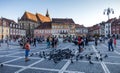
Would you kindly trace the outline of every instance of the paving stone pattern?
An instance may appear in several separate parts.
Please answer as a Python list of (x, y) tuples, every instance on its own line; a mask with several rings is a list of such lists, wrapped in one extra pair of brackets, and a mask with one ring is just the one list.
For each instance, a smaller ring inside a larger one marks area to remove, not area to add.
[[(69, 63), (70, 61), (70, 59), (65, 59), (57, 63), (54, 63), (53, 60), (43, 59), (45, 58), (40, 58), (38, 54), (41, 50), (41, 52), (45, 51), (46, 53), (50, 53), (48, 52), (52, 50), (55, 48), (46, 48), (46, 43), (37, 44), (37, 47), (35, 47), (31, 46), (31, 49), (30, 54), (34, 53), (34, 55), (33, 56), (29, 56), (30, 60), (31, 61), (25, 62), (24, 59), (25, 50), (19, 47), (19, 46), (17, 47), (13, 45), (10, 45), (10, 50), (9, 47), (4, 49), (0, 48), (0, 63), (3, 64), (3, 67), (0, 66), (0, 73), (61, 73), (59, 72), (66, 73), (120, 73), (120, 43), (117, 43), (117, 49), (116, 47), (114, 52), (112, 52), (108, 51), (107, 41), (106, 43), (99, 43), (99, 45), (95, 49), (94, 42), (90, 42), (88, 47), (86, 45), (84, 51), (79, 55), (83, 55), (93, 53), (91, 61), (94, 63), (92, 64), (90, 64), (88, 60), (84, 57), (83, 59), (79, 59), (77, 62), (75, 56), (73, 59), (73, 63)], [(75, 51), (76, 52), (78, 48), (78, 46), (77, 46), (72, 43), (60, 43), (57, 48), (58, 49), (64, 49), (68, 48)], [(103, 58), (103, 61), (98, 61), (94, 58), (99, 55), (99, 51), (102, 56), (103, 56), (107, 54), (108, 56), (107, 58)], [(119, 41), (118, 39), (117, 41)]]

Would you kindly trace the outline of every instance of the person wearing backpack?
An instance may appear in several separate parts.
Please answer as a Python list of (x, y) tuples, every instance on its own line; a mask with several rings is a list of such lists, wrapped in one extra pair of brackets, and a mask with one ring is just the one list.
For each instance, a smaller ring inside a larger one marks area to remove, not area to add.
[(29, 41), (27, 41), (25, 45), (25, 60), (26, 62), (29, 61), (28, 56), (29, 56), (30, 46)]
[(113, 52), (114, 50), (113, 45), (113, 41), (112, 36), (108, 41), (108, 51), (111, 51), (111, 48)]

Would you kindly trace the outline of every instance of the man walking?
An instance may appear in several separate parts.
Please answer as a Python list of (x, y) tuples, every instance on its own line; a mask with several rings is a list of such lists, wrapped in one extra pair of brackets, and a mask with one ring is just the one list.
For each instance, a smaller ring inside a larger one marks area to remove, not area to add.
[(37, 47), (36, 46), (36, 38), (34, 38), (33, 42), (33, 46)]
[(95, 46), (97, 50), (98, 39), (96, 35), (95, 40)]
[(114, 50), (113, 45), (113, 41), (112, 36), (108, 41), (108, 51), (111, 51), (111, 48), (113, 52)]

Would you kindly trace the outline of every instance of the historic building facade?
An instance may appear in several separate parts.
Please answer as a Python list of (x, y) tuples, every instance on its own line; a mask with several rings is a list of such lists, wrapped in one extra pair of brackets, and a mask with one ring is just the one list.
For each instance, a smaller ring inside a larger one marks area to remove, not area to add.
[(52, 18), (52, 22), (47, 22), (43, 23), (34, 30), (34, 37), (37, 37), (44, 36), (45, 38), (49, 36), (63, 37), (70, 36), (72, 37), (75, 36), (75, 24), (73, 20), (72, 19), (58, 18)]
[(75, 24), (73, 20), (74, 19), (66, 18), (52, 18), (52, 34), (53, 36), (62, 37), (71, 36), (71, 37), (75, 36)]
[(119, 38), (120, 38), (120, 17), (119, 19), (115, 19), (112, 23), (111, 28), (111, 34), (116, 37)]
[(5, 18), (1, 18), (0, 21), (0, 37), (1, 41), (3, 39), (5, 39), (9, 37), (9, 24), (7, 20)]
[(3, 39), (4, 40), (5, 39), (14, 38), (18, 38), (22, 36), (26, 36), (26, 33), (25, 35), (26, 31), (27, 30), (24, 30), (22, 26), (18, 24), (14, 21), (10, 19), (5, 18), (1, 18), (0, 21), (0, 40)]
[(76, 36), (87, 36), (88, 32), (88, 30), (85, 26), (77, 24), (75, 24), (75, 32)]
[(106, 22), (105, 27), (105, 37), (107, 37), (112, 35), (111, 32), (111, 27), (112, 23), (114, 20), (115, 19), (110, 19)]
[(26, 35), (26, 30), (23, 28), (25, 27), (20, 24), (14, 23), (10, 23), (10, 38), (16, 38), (25, 37)]
[(37, 27), (34, 31), (34, 37), (39, 37), (37, 38), (42, 37), (47, 38), (48, 36), (52, 36), (52, 27), (51, 22), (46, 22), (44, 23), (43, 23)]
[(88, 35), (91, 36), (100, 36), (100, 28), (99, 24), (95, 24), (97, 25), (93, 25), (92, 27), (88, 27)]
[(45, 22), (51, 22), (51, 20), (48, 13), (48, 9), (45, 17), (44, 15), (38, 13), (34, 14), (29, 12), (25, 12), (21, 18), (19, 19), (18, 20), (18, 24), (21, 24), (24, 28), (26, 31), (26, 36), (29, 37), (34, 37), (34, 29), (38, 27), (40, 25)]
[(102, 22), (97, 25), (100, 27), (99, 34), (101, 36), (105, 36), (105, 26), (106, 22)]

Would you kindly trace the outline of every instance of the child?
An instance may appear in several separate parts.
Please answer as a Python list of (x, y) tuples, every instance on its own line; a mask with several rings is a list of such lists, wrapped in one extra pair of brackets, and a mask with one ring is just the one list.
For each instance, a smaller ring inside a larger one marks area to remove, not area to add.
[(25, 60), (26, 62), (29, 61), (28, 56), (29, 56), (30, 46), (29, 42), (27, 41), (25, 45)]

